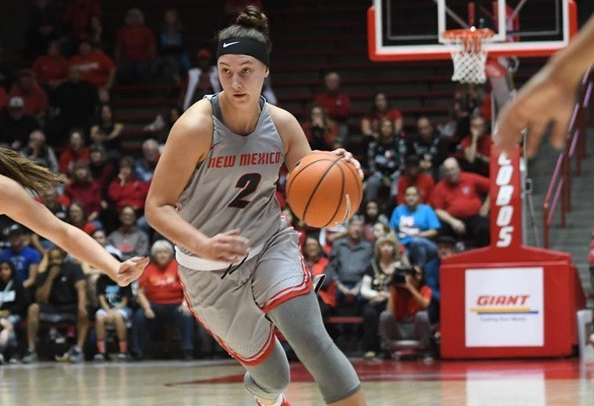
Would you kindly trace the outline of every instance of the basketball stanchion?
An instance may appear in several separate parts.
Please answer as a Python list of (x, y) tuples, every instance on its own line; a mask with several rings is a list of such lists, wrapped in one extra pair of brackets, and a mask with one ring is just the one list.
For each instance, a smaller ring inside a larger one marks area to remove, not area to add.
[(578, 342), (576, 315), (578, 310), (585, 307), (585, 297), (578, 273), (568, 253), (527, 246), (523, 244), (520, 157), (519, 146), (510, 157), (493, 147), (490, 159), (491, 186), (489, 191), (490, 205), (490, 243), (488, 247), (471, 250), (443, 259), (440, 270), (441, 296), (441, 357), (446, 358), (492, 358), (569, 356)]

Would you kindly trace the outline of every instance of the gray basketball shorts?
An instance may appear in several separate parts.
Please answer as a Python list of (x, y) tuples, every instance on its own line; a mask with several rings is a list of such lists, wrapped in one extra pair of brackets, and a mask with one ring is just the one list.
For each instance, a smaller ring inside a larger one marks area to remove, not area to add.
[(284, 228), (268, 240), (261, 252), (243, 263), (236, 271), (221, 278), (226, 269), (211, 271), (195, 270), (179, 265), (179, 272), (186, 299), (195, 317), (230, 355), (246, 366), (256, 365), (265, 360), (274, 348), (275, 338), (274, 327), (265, 314), (275, 307), (294, 297), (309, 293), (312, 289), (311, 277), (304, 267), (298, 240), (298, 233), (291, 228)]

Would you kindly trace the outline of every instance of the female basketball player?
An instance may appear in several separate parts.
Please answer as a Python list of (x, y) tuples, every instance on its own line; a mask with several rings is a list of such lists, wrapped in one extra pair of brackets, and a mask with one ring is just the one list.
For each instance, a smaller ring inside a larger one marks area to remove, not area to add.
[(61, 221), (55, 216), (43, 205), (35, 201), (22, 187), (26, 187), (38, 193), (62, 181), (62, 177), (54, 174), (48, 170), (31, 162), (18, 153), (11, 150), (0, 148), (0, 190), (2, 190), (2, 199), (0, 203), (0, 213), (5, 215), (29, 228), (38, 234), (52, 241), (69, 252), (75, 257), (100, 269), (124, 287), (138, 278), (148, 263), (148, 259), (134, 258), (123, 263), (119, 262), (85, 232), (71, 225)]
[(553, 121), (555, 123), (551, 139), (552, 144), (558, 148), (563, 147), (568, 126), (575, 103), (576, 89), (585, 72), (594, 62), (594, 16), (587, 23), (572, 41), (568, 47), (554, 55), (544, 67), (523, 87), (514, 100), (501, 111), (497, 121), (495, 141), (505, 150), (510, 151), (517, 144), (523, 129), (528, 128), (527, 147), (527, 157), (533, 157), (536, 153), (544, 135), (546, 127)]
[[(196, 318), (206, 327), (219, 343), (247, 369), (244, 381), (247, 389), (261, 405), (289, 405), (282, 394), (289, 383), (289, 366), (284, 351), (274, 335), (274, 325), (280, 330), (318, 384), (326, 403), (337, 406), (361, 406), (366, 405), (355, 370), (326, 333), (309, 275), (303, 268), (297, 233), (281, 218), (279, 206), (274, 197), (279, 168), (284, 162), (290, 171), (311, 149), (298, 122), (290, 113), (267, 103), (260, 95), (264, 79), (268, 76), (270, 44), (267, 19), (256, 7), (248, 6), (237, 19), (237, 23), (221, 31), (218, 36), (217, 66), (223, 91), (193, 104), (172, 127), (166, 146), (157, 166), (147, 200), (145, 214), (150, 224), (160, 233), (176, 244), (176, 256), (186, 297)], [(344, 155), (358, 165), (346, 151), (338, 150), (337, 155)]]

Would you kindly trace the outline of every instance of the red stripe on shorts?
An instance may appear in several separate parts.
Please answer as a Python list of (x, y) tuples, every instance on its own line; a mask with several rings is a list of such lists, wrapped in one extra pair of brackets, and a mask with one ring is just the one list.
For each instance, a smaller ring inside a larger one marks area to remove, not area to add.
[(290, 287), (284, 289), (272, 296), (264, 305), (262, 309), (265, 313), (267, 313), (277, 306), (295, 297), (303, 295), (309, 293), (312, 288), (311, 276), (310, 278), (309, 272), (306, 271), (303, 257), (300, 253), (303, 276), (302, 281), (297, 285)]
[(186, 293), (187, 290), (180, 277), (180, 282), (183, 288), (184, 296), (190, 310), (194, 317), (202, 326), (206, 330), (208, 334), (212, 336), (227, 353), (244, 365), (249, 366), (257, 365), (264, 361), (270, 354), (273, 350), (275, 341), (274, 329), (271, 324), (269, 336), (262, 348), (253, 356), (248, 358), (244, 358), (232, 350), (225, 343), (222, 338), (213, 333), (200, 318), (194, 309)]

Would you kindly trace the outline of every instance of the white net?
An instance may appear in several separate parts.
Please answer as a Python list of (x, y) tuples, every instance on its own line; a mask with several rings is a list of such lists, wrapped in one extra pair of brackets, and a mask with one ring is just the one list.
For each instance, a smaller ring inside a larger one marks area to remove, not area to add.
[(492, 31), (456, 30), (456, 32), (444, 35), (444, 40), (452, 45), (451, 55), (453, 60), (454, 70), (452, 81), (456, 81), (462, 83), (481, 84), (486, 82), (485, 66), (488, 53), (484, 46), (485, 42), (492, 36)]

